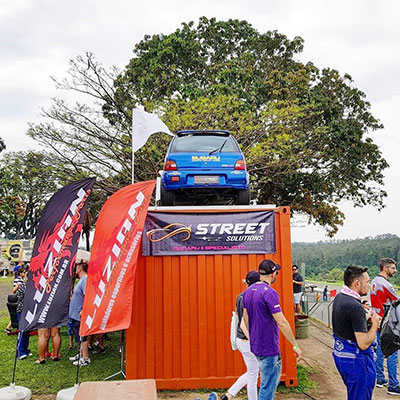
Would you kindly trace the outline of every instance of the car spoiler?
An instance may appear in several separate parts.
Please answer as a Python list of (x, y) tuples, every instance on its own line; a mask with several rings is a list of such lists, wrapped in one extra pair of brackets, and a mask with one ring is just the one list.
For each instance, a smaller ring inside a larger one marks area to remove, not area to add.
[(177, 132), (177, 136), (182, 137), (180, 136), (191, 135), (212, 135), (225, 136), (229, 136), (230, 134), (230, 132), (225, 130), (183, 130)]

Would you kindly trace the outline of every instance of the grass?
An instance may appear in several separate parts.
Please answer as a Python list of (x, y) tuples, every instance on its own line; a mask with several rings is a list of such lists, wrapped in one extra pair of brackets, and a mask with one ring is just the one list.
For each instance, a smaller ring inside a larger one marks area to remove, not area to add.
[[(4, 279), (2, 275), (0, 278), (0, 289), (1, 293), (11, 293), (11, 290), (13, 286), (13, 281), (14, 277), (12, 275), (8, 275)], [(6, 317), (9, 315), (5, 304), (1, 304), (0, 307), (0, 318), (2, 317)], [(6, 296), (5, 298), (4, 302), (5, 300), (6, 302)]]
[(310, 379), (309, 375), (316, 372), (313, 368), (309, 366), (297, 365), (298, 385), (297, 387), (286, 387), (281, 383), (278, 388), (278, 392), (283, 393), (300, 393), (307, 392), (308, 390), (317, 389), (317, 384)]
[[(37, 336), (31, 336), (30, 341), (30, 346), (33, 356), (21, 361), (17, 360), (16, 376), (15, 381), (17, 385), (24, 386), (30, 389), (33, 394), (56, 394), (59, 390), (74, 386), (76, 376), (76, 369), (67, 358), (76, 354), (76, 349), (68, 351), (68, 338), (66, 334), (66, 326), (61, 329), (62, 342), (61, 353), (62, 357), (59, 362), (53, 362), (49, 360), (43, 365), (37, 365), (33, 362), (38, 359), (37, 346)], [(106, 353), (97, 355), (91, 355), (91, 366), (79, 368), (79, 382), (90, 381), (101, 381), (106, 377), (120, 371), (120, 355), (119, 351), (120, 339), (120, 333), (116, 332), (109, 335), (112, 340), (104, 342), (106, 349)], [(2, 317), (0, 321), (0, 387), (8, 386), (11, 383), (17, 336), (16, 335), (8, 336), (3, 332), (8, 322), (8, 317)], [(114, 379), (118, 380), (121, 379), (121, 374)]]

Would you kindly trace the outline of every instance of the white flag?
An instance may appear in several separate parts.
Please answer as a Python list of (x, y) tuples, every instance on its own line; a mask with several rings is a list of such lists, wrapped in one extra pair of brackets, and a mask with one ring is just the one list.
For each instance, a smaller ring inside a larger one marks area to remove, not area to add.
[(148, 139), (153, 133), (162, 132), (166, 133), (172, 136), (174, 136), (167, 127), (161, 120), (157, 115), (150, 113), (140, 109), (133, 109), (132, 130), (133, 148), (133, 152), (135, 152), (141, 148), (146, 143)]

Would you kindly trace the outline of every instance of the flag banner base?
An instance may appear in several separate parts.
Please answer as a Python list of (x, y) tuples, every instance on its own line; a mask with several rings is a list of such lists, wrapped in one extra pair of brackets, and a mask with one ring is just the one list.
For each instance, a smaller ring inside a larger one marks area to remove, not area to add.
[(16, 384), (11, 384), (10, 386), (2, 388), (0, 388), (0, 400), (30, 400), (32, 395), (31, 390), (25, 387), (19, 386), (14, 385)]
[(56, 400), (73, 400), (78, 390), (79, 386), (79, 384), (75, 384), (73, 387), (65, 389), (60, 390), (57, 394)]

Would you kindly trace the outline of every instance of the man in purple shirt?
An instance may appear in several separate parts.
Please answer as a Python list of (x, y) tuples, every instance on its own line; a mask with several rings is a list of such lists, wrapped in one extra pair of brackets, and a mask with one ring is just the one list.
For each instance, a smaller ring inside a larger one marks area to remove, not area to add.
[(251, 352), (256, 355), (259, 362), (261, 381), (259, 395), (259, 400), (274, 400), (276, 389), (280, 381), (281, 369), (281, 357), (279, 343), (279, 330), (292, 345), (297, 359), (300, 359), (302, 354), (301, 350), (297, 344), (289, 324), (282, 312), (279, 302), (279, 295), (270, 285), (275, 282), (276, 278), (281, 267), (268, 259), (261, 262), (258, 268), (260, 275), (261, 281), (254, 284), (245, 291), (243, 301), (244, 308), (242, 322), (249, 331)]

